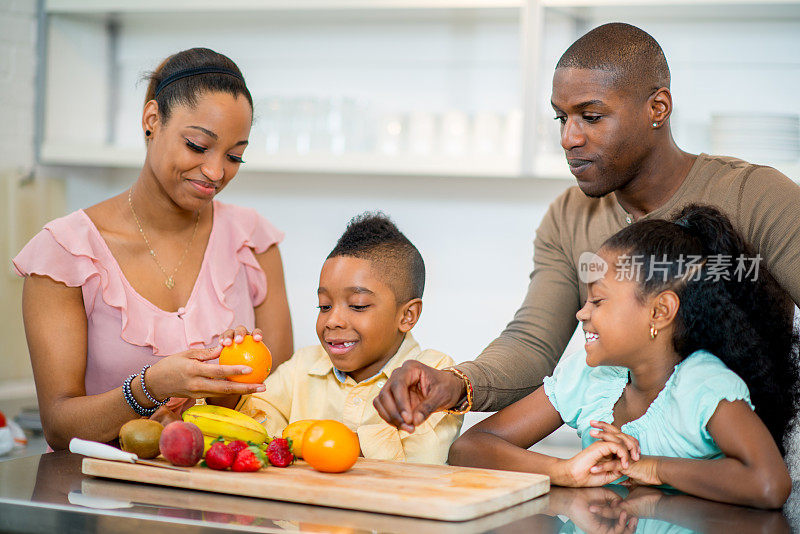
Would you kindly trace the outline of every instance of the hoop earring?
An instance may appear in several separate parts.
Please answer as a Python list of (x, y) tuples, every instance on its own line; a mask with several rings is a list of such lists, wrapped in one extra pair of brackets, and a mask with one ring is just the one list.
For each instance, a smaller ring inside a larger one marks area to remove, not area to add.
[(145, 136), (148, 137), (151, 135), (151, 131), (148, 129), (146, 130), (145, 131)]
[(651, 323), (650, 332), (650, 336), (651, 340), (655, 340), (658, 334), (658, 332), (656, 328), (654, 323)]

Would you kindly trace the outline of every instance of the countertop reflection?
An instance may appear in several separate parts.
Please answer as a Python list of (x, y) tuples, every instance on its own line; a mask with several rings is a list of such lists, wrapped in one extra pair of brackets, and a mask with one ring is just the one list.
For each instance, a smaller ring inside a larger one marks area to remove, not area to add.
[(318, 532), (459, 533), (497, 532), (556, 533), (564, 532), (643, 533), (723, 532), (727, 534), (754, 532), (782, 533), (791, 531), (789, 519), (796, 516), (792, 497), (783, 511), (766, 511), (718, 503), (652, 488), (629, 489), (617, 486), (573, 489), (554, 487), (546, 496), (467, 522), (443, 522), (314, 506), (109, 480), (84, 476), (80, 471), (82, 457), (65, 451), (0, 462), (0, 531), (31, 532), (140, 532), (218, 532), (225, 531), (282, 532), (287, 531)]

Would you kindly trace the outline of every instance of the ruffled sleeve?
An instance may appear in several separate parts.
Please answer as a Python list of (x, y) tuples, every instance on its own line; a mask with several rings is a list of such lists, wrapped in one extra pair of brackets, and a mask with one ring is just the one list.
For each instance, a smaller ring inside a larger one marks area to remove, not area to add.
[[(229, 253), (236, 258), (237, 264), (243, 267), (247, 282), (251, 300), (254, 307), (262, 303), (267, 293), (267, 282), (266, 277), (255, 256), (267, 251), (271, 246), (278, 244), (283, 240), (284, 234), (265, 218), (258, 214), (255, 210), (216, 202), (215, 207), (218, 219), (226, 221), (225, 229), (218, 238), (226, 240)], [(214, 262), (215, 270), (214, 278), (216, 288), (221, 298), (235, 281), (234, 273), (225, 271), (226, 265), (220, 262)]]
[(555, 369), (552, 376), (543, 378), (544, 391), (553, 406), (559, 413), (565, 424), (578, 430), (581, 437), (588, 427), (590, 420), (595, 419), (611, 422), (613, 405), (618, 399), (627, 380), (627, 370), (619, 367), (608, 366), (590, 367), (586, 362), (586, 353), (582, 350), (562, 357)]
[(50, 222), (38, 233), (31, 239), (12, 261), (15, 273), (20, 276), (24, 277), (35, 274), (49, 277), (70, 287), (80, 287), (89, 276), (95, 273), (91, 257), (87, 256), (77, 256), (70, 251), (68, 243), (59, 242), (56, 235), (58, 229), (71, 227), (76, 218), (77, 212)]
[(89, 332), (90, 351), (112, 354), (121, 350), (112, 340), (119, 339), (133, 346), (151, 349), (154, 356), (165, 356), (186, 350), (212, 346), (217, 343), (219, 334), (226, 329), (241, 324), (250, 329), (254, 327), (254, 310), (267, 295), (267, 279), (255, 256), (283, 239), (283, 234), (254, 210), (214, 202), (214, 222), (201, 269), (192, 292), (185, 306), (173, 311), (162, 310), (143, 297), (131, 286), (91, 219), (81, 210), (47, 224), (13, 260), (15, 271), (20, 275), (41, 274), (72, 287), (81, 287), (87, 315), (90, 319)]
[[(71, 287), (85, 287), (91, 278), (100, 278), (102, 269), (98, 268), (100, 252), (96, 249), (102, 246), (92, 233), (91, 222), (82, 211), (77, 211), (47, 223), (41, 231), (32, 238), (12, 261), (15, 273), (20, 276), (42, 275)], [(88, 295), (84, 291), (84, 302), (89, 306), (86, 313), (91, 313), (92, 295)]]
[(685, 416), (693, 416), (695, 421), (705, 440), (713, 440), (707, 429), (707, 424), (715, 412), (720, 402), (724, 400), (730, 401), (743, 400), (753, 409), (749, 389), (744, 381), (713, 354), (705, 351), (699, 351), (694, 353), (682, 362), (681, 371), (676, 378), (674, 398), (680, 403), (680, 412)]
[[(214, 201), (214, 225), (196, 287), (182, 315), (181, 326), (185, 333), (185, 344), (191, 348), (208, 347), (218, 342), (218, 334), (225, 330), (241, 324), (250, 329), (255, 327), (254, 308), (263, 302), (267, 293), (268, 281), (255, 255), (267, 251), (271, 246), (281, 242), (284, 234), (253, 209), (226, 204)], [(157, 354), (167, 354), (158, 343)], [(157, 329), (163, 331), (162, 325), (154, 325)]]
[(581, 392), (585, 374), (588, 368), (585, 362), (585, 354), (581, 352), (576, 352), (562, 357), (551, 375), (543, 379), (543, 385), (545, 393), (553, 406), (559, 413), (565, 424), (575, 428), (582, 404), (578, 399), (582, 397)]

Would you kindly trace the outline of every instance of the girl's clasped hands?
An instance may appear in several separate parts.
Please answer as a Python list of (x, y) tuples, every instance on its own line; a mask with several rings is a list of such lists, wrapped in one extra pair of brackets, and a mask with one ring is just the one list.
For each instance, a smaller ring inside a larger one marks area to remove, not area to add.
[(662, 485), (657, 475), (657, 462), (653, 457), (642, 456), (638, 440), (631, 436), (622, 432), (618, 427), (605, 422), (592, 420), (590, 435), (598, 440), (563, 463), (564, 477), (558, 477), (562, 485), (578, 487), (600, 486), (614, 482), (623, 477), (628, 478), (619, 482), (623, 485)]

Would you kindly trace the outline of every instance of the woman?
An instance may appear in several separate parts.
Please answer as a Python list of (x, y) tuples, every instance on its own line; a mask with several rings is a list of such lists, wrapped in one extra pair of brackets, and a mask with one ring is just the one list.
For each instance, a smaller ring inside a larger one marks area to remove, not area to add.
[(152, 416), (161, 404), (178, 412), (198, 398), (228, 396), (222, 403), (231, 405), (239, 395), (263, 390), (263, 384), (241, 384), (223, 379), (248, 372), (246, 366), (221, 366), (210, 362), (219, 356), (220, 344), (251, 330), (270, 347), (276, 366), (288, 359), (294, 349), (280, 253), (277, 246), (284, 235), (252, 210), (223, 204), (212, 200), (237, 174), (248, 139), (253, 115), (252, 99), (238, 67), (228, 58), (209, 49), (195, 48), (170, 56), (151, 75), (141, 122), (147, 148), (144, 165), (131, 189), (93, 206), (48, 223), (13, 260), (18, 274), (26, 277), (23, 294), (23, 315), (45, 436), (53, 449), (66, 448), (72, 437), (108, 442), (116, 438), (123, 423), (140, 416)]

